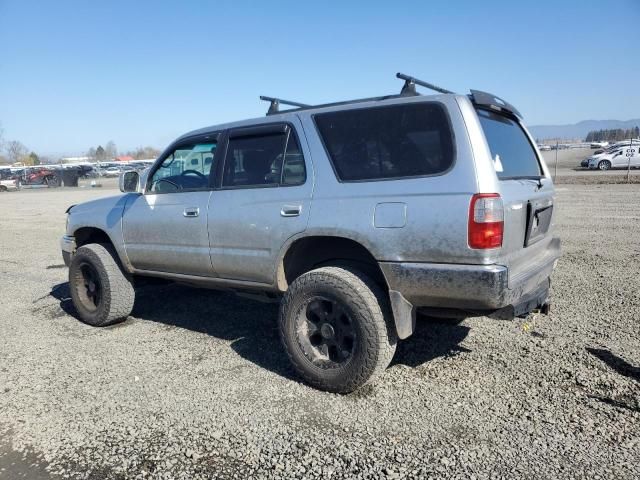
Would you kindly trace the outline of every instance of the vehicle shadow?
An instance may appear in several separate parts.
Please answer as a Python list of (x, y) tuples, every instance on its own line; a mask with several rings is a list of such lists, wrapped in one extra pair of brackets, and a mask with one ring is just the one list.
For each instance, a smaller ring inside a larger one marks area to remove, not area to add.
[[(241, 297), (231, 293), (170, 284), (170, 285), (144, 287), (136, 290), (136, 298), (132, 316), (139, 319), (152, 321), (172, 327), (185, 329), (232, 342), (230, 347), (243, 358), (261, 367), (287, 378), (298, 380), (282, 347), (277, 326), (278, 304), (260, 302)], [(397, 364), (415, 367), (441, 356), (451, 355), (470, 351), (458, 345), (468, 334), (469, 328), (450, 321), (419, 319), (415, 335), (399, 343), (392, 365)], [(61, 309), (69, 315), (78, 318), (70, 297), (69, 286), (66, 282), (52, 287), (50, 295), (59, 300)]]
[[(636, 382), (640, 382), (640, 368), (632, 365), (620, 357), (605, 349), (600, 349), (587, 347), (586, 350), (592, 355), (602, 361), (613, 370), (620, 375), (630, 378)], [(634, 395), (622, 395), (617, 398), (611, 398), (599, 395), (588, 395), (589, 397), (614, 407), (621, 408), (636, 412), (640, 412), (640, 404)]]
[(421, 365), (439, 357), (450, 356), (471, 352), (460, 344), (468, 335), (470, 328), (460, 324), (462, 320), (432, 318), (424, 316), (419, 316), (416, 325), (416, 330), (411, 337), (399, 342), (396, 353), (391, 365), (399, 364), (414, 367)]
[(619, 374), (640, 382), (640, 368), (632, 365), (620, 357), (612, 353), (608, 350), (587, 347), (586, 350), (591, 354), (605, 363)]

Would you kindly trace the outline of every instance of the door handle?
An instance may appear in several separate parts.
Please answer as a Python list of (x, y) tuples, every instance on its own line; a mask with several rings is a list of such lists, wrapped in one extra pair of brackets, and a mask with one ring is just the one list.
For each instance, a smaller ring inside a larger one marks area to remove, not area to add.
[(299, 216), (301, 212), (302, 206), (300, 205), (284, 205), (282, 208), (280, 213), (282, 217), (290, 217)]
[(184, 208), (183, 216), (188, 218), (192, 218), (200, 216), (199, 215), (199, 208), (195, 207)]

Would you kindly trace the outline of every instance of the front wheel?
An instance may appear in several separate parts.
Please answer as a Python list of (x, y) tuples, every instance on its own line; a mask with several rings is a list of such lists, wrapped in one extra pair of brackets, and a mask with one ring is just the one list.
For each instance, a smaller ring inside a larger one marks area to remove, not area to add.
[(101, 327), (124, 321), (132, 311), (135, 297), (135, 292), (131, 281), (125, 275), (116, 259), (116, 254), (112, 247), (101, 244), (89, 244), (79, 248), (74, 255), (69, 268), (69, 279), (70, 291), (73, 303), (81, 320), (89, 325)]
[(605, 160), (598, 162), (598, 169), (603, 171), (608, 170), (611, 168), (611, 164), (609, 161)]
[(339, 393), (349, 393), (369, 382), (385, 370), (395, 353), (397, 337), (391, 322), (391, 315), (386, 294), (369, 277), (356, 270), (334, 266), (315, 269), (302, 275), (292, 283), (283, 298), (280, 309), (279, 322), (281, 337), (288, 355), (298, 374), (309, 384), (322, 390)]

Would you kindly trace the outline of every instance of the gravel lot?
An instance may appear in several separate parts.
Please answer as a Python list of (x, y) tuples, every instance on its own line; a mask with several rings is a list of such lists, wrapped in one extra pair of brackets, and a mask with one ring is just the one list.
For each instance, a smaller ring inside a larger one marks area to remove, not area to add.
[[(580, 148), (578, 149), (567, 149), (547, 151), (541, 152), (552, 175), (556, 174), (560, 181), (556, 183), (596, 183), (607, 181), (614, 183), (626, 183), (627, 169), (614, 169), (606, 171), (592, 170), (580, 167), (580, 162), (586, 158), (592, 156), (596, 151), (588, 148)], [(640, 181), (640, 169), (631, 169), (630, 172), (635, 182)], [(556, 170), (556, 153), (558, 166)], [(612, 177), (621, 177), (615, 179)]]
[(117, 327), (94, 329), (73, 319), (58, 241), (63, 232), (67, 205), (114, 192), (104, 189), (38, 190), (0, 194), (0, 478), (405, 478), (640, 478), (640, 187), (636, 185), (564, 185), (558, 188), (558, 227), (565, 251), (554, 277), (552, 315), (510, 322), (472, 317), (459, 324), (422, 320), (417, 334), (400, 345), (393, 364), (374, 386), (346, 396), (322, 393), (297, 382), (280, 347), (276, 326), (276, 305), (256, 303), (230, 294), (175, 286), (147, 287), (139, 293), (132, 317)]

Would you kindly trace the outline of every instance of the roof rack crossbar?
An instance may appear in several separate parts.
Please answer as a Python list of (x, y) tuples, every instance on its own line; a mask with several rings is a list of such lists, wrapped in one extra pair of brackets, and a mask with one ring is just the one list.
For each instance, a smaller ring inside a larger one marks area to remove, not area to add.
[(264, 96), (260, 96), (260, 100), (271, 102), (269, 108), (267, 112), (267, 115), (273, 114), (279, 112), (279, 104), (287, 105), (299, 108), (309, 108), (312, 106), (305, 104), (286, 100), (279, 98)]
[(454, 92), (424, 81), (415, 78), (405, 74), (398, 72), (395, 77), (406, 81), (401, 91), (401, 95), (407, 96), (410, 95), (418, 95), (415, 88), (415, 85), (419, 85), (432, 90), (445, 94), (453, 94)]

